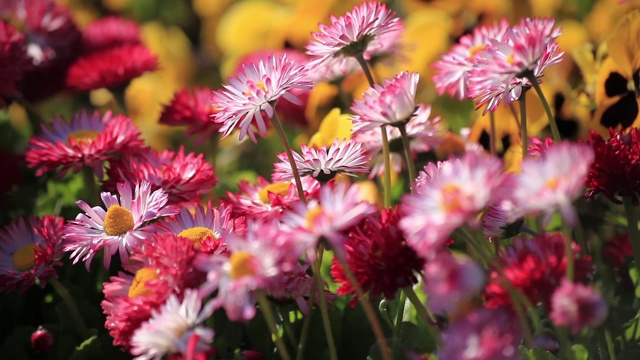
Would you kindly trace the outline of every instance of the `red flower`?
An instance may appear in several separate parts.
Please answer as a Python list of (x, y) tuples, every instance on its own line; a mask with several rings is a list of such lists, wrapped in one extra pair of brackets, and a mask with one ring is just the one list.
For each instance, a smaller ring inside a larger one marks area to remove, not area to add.
[(154, 190), (160, 188), (166, 191), (169, 196), (169, 204), (175, 204), (193, 199), (211, 192), (211, 188), (217, 184), (217, 179), (212, 165), (205, 160), (203, 154), (185, 153), (182, 145), (177, 152), (166, 150), (159, 153), (151, 148), (144, 151), (134, 151), (128, 152), (119, 160), (111, 161), (108, 172), (109, 180), (104, 184), (107, 189), (115, 189), (115, 185), (120, 182), (126, 182), (134, 184), (145, 180), (150, 182)]
[(141, 43), (140, 34), (140, 26), (136, 21), (130, 20), (117, 16), (108, 16), (91, 23), (82, 31), (84, 52), (88, 53), (112, 48), (127, 44), (136, 45)]
[[(418, 281), (415, 274), (421, 271), (424, 265), (424, 260), (407, 244), (403, 234), (398, 225), (400, 218), (398, 207), (390, 209), (384, 209), (379, 217), (370, 217), (361, 222), (350, 232), (345, 243), (346, 261), (361, 287), (365, 292), (370, 291), (373, 298), (377, 297), (381, 294), (387, 298), (393, 299), (397, 289), (412, 285)], [(337, 289), (338, 295), (354, 294), (355, 290), (344, 274), (342, 266), (334, 258), (330, 271), (334, 281), (341, 284)]]
[(141, 45), (136, 45), (126, 44), (121, 46), (91, 53), (80, 58), (70, 66), (66, 81), (66, 86), (75, 91), (88, 91), (100, 88), (110, 88), (117, 87), (124, 84), (148, 71), (152, 71), (156, 69), (158, 65), (158, 58), (149, 51), (149, 49)]
[(17, 32), (15, 28), (6, 22), (0, 20), (0, 108), (5, 107), (5, 98), (13, 99), (19, 97), (20, 94), (17, 86), (21, 79), (25, 68), (28, 64), (25, 42), (25, 37), (22, 33)]
[(7, 19), (21, 29), (26, 37), (26, 42), (30, 64), (23, 77), (22, 88), (23, 97), (29, 101), (38, 101), (54, 95), (64, 87), (64, 81), (68, 67), (80, 53), (82, 44), (80, 32), (73, 21), (70, 11), (51, 0), (5, 0), (0, 3), (0, 17)]
[[(519, 290), (535, 304), (542, 302), (549, 311), (551, 296), (565, 274), (567, 263), (565, 248), (565, 236), (559, 233), (544, 234), (534, 238), (524, 238), (516, 239), (514, 245), (501, 253), (498, 259), (502, 264), (506, 278), (515, 289)], [(484, 295), (487, 307), (494, 308), (511, 303), (511, 298), (507, 289), (503, 283), (504, 279), (499, 271), (495, 268), (490, 271), (490, 281), (486, 287)], [(590, 256), (577, 257), (581, 250), (578, 244), (572, 242), (572, 247), (574, 254), (574, 279), (578, 282), (584, 282), (593, 270)]]
[(188, 126), (188, 135), (198, 135), (198, 141), (203, 141), (219, 130), (221, 125), (215, 122), (212, 116), (215, 112), (211, 103), (212, 89), (205, 87), (195, 87), (192, 89), (185, 88), (176, 92), (170, 104), (164, 106), (159, 122), (163, 124), (175, 126)]
[(606, 140), (594, 131), (591, 132), (589, 142), (594, 150), (595, 158), (587, 177), (585, 186), (589, 189), (585, 196), (592, 197), (601, 193), (615, 203), (621, 203), (621, 197), (629, 196), (635, 205), (639, 204), (640, 184), (640, 132), (637, 128), (633, 127), (628, 130), (622, 130), (615, 132), (610, 128), (610, 139)]
[(131, 258), (137, 263), (136, 267), (127, 269), (135, 273), (135, 277), (121, 271), (118, 277), (111, 277), (111, 281), (104, 284), (105, 299), (101, 304), (103, 311), (107, 317), (105, 326), (114, 339), (113, 344), (128, 350), (132, 335), (144, 322), (150, 319), (152, 312), (162, 306), (171, 294), (176, 293), (181, 296), (187, 288), (197, 288), (204, 280), (204, 274), (196, 270), (193, 265), (197, 251), (190, 239), (184, 238), (171, 234), (159, 234), (149, 240), (135, 250)]

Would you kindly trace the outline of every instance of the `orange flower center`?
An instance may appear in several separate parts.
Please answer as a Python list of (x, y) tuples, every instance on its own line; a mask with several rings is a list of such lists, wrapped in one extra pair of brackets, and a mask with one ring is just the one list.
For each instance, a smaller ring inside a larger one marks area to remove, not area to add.
[(231, 266), (229, 274), (232, 280), (235, 280), (247, 276), (255, 275), (254, 262), (254, 255), (248, 252), (244, 251), (239, 251), (234, 253), (230, 257), (229, 262)]
[(177, 234), (178, 236), (182, 237), (187, 238), (193, 241), (196, 246), (202, 246), (201, 241), (206, 238), (215, 236), (212, 230), (208, 228), (204, 227), (191, 227), (184, 230)]
[(546, 185), (548, 189), (554, 190), (558, 188), (559, 182), (557, 178), (552, 178), (548, 180), (547, 179)]
[(270, 203), (269, 197), (268, 195), (270, 192), (276, 194), (283, 195), (283, 196), (288, 194), (291, 182), (277, 182), (279, 183), (274, 183), (267, 186), (260, 190), (259, 197), (260, 201), (266, 204)]
[(469, 58), (474, 58), (477, 52), (482, 51), (486, 49), (486, 45), (474, 45), (469, 51)]
[(443, 208), (445, 212), (450, 213), (458, 211), (462, 209), (462, 205), (460, 199), (461, 192), (459, 186), (455, 184), (447, 184), (442, 188)]
[(144, 267), (137, 271), (128, 292), (128, 297), (131, 298), (139, 296), (145, 296), (149, 295), (153, 292), (145, 286), (146, 282), (151, 280), (158, 279), (159, 275), (156, 269), (151, 267)]
[(35, 264), (35, 255), (34, 250), (38, 246), (34, 243), (30, 243), (23, 246), (13, 253), (12, 257), (12, 261), (13, 267), (17, 270), (22, 271), (26, 271), (32, 268)]
[(512, 65), (513, 65), (515, 61), (514, 56), (514, 55), (512, 52), (507, 58), (507, 62)]
[(317, 218), (323, 213), (323, 209), (321, 206), (317, 206), (312, 209), (309, 210), (306, 215), (306, 224), (308, 229), (311, 229), (313, 226), (316, 218)]
[(134, 225), (134, 221), (132, 213), (130, 211), (119, 205), (111, 205), (107, 211), (104, 221), (104, 229), (107, 235), (111, 236), (115, 236), (125, 234), (129, 230), (133, 229)]
[(100, 131), (94, 130), (78, 130), (71, 133), (67, 138), (67, 145), (70, 145), (71, 143), (70, 139), (72, 139), (78, 144), (84, 143), (87, 144), (92, 142), (100, 135)]

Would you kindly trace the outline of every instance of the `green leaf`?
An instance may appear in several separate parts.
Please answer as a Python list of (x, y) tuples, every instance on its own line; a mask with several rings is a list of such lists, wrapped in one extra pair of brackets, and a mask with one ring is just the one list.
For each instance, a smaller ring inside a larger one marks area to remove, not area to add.
[(577, 344), (572, 346), (572, 351), (574, 352), (574, 356), (576, 360), (586, 360), (589, 358), (589, 354), (587, 349), (581, 344)]
[(533, 360), (558, 360), (558, 358), (554, 355), (548, 351), (544, 350), (540, 348), (527, 349), (523, 347), (521, 347), (521, 353), (524, 353), (528, 359)]

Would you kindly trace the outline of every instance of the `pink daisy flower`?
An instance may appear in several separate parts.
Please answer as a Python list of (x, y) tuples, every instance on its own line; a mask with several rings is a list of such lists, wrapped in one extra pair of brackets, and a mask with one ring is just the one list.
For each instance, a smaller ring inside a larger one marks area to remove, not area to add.
[(133, 192), (130, 183), (118, 183), (117, 188), (120, 198), (107, 192), (100, 193), (107, 210), (99, 206), (93, 207), (81, 200), (75, 202), (85, 213), (80, 214), (66, 226), (64, 238), (67, 242), (64, 252), (72, 252), (70, 256), (75, 264), (80, 260), (84, 261), (88, 271), (92, 259), (99, 250), (105, 248), (104, 261), (105, 268), (109, 268), (111, 257), (118, 251), (123, 264), (129, 263), (129, 252), (140, 244), (142, 240), (149, 238), (153, 233), (153, 228), (148, 227), (148, 222), (163, 216), (175, 214), (179, 211), (174, 206), (166, 206), (168, 198), (166, 193), (161, 189), (151, 192), (151, 183), (144, 181), (135, 186)]
[[(431, 118), (431, 106), (419, 104), (415, 110), (415, 114), (406, 125), (406, 129), (409, 140), (411, 152), (415, 156), (420, 153), (428, 152), (439, 145), (443, 138), (441, 134), (444, 129), (440, 116)], [(382, 148), (381, 127), (377, 127), (367, 131), (360, 131), (352, 135), (356, 142), (361, 143), (367, 154), (372, 158), (373, 162), (372, 168), (368, 175), (370, 179), (376, 176), (381, 176), (384, 172), (384, 162), (382, 158)], [(386, 127), (387, 134), (390, 145), (390, 157), (392, 168), (396, 173), (400, 173), (403, 163), (403, 152), (401, 143), (401, 135), (400, 130), (396, 127)]]
[(88, 53), (117, 47), (126, 44), (136, 45), (141, 44), (140, 25), (135, 21), (112, 15), (94, 21), (84, 28), (82, 32), (84, 51)]
[(519, 348), (523, 335), (517, 316), (513, 312), (503, 309), (491, 309), (479, 308), (461, 317), (457, 318), (444, 333), (442, 348), (438, 353), (438, 359), (445, 360), (512, 360), (521, 359)]
[(503, 99), (507, 104), (519, 99), (524, 89), (530, 88), (532, 85), (526, 76), (529, 71), (537, 80), (543, 76), (543, 70), (547, 67), (560, 62), (563, 54), (560, 50), (556, 38), (562, 33), (558, 28), (554, 29), (554, 19), (526, 18), (507, 31), (502, 40), (492, 40), (490, 47), (478, 54), (475, 64), (470, 73), (468, 88), (470, 97), (474, 99), (478, 108), (486, 104), (484, 112), (493, 111)]
[[(361, 144), (355, 141), (343, 139), (343, 140), (336, 139), (328, 149), (324, 146), (319, 149), (311, 148), (305, 145), (301, 145), (301, 154), (293, 152), (295, 163), (301, 177), (310, 176), (321, 182), (326, 182), (332, 179), (339, 173), (344, 173), (351, 176), (356, 176), (355, 173), (362, 173), (370, 170), (365, 164), (370, 160), (364, 153)], [(277, 155), (281, 162), (274, 164), (275, 171), (272, 177), (274, 181), (289, 181), (293, 180), (293, 172), (285, 152)]]
[[(231, 205), (234, 216), (238, 217), (243, 216), (265, 220), (279, 217), (290, 209), (292, 204), (299, 200), (295, 184), (291, 182), (270, 182), (259, 176), (256, 184), (243, 180), (238, 183), (239, 193), (235, 194), (228, 191), (226, 197), (222, 199), (223, 203)], [(306, 198), (311, 198), (316, 197), (320, 187), (320, 183), (312, 177), (305, 177), (301, 179)]]
[(351, 11), (340, 17), (330, 16), (331, 25), (318, 24), (319, 31), (311, 34), (313, 38), (306, 46), (307, 54), (316, 58), (309, 63), (309, 68), (323, 68), (327, 62), (331, 63), (340, 58), (352, 57), (360, 54), (364, 55), (369, 50), (389, 47), (388, 43), (390, 39), (381, 43), (381, 36), (387, 33), (398, 31), (398, 28), (402, 28), (402, 23), (393, 11), (387, 8), (386, 4), (371, 1), (356, 5)]
[(514, 236), (518, 234), (523, 221), (517, 218), (514, 202), (508, 200), (504, 200), (496, 204), (490, 205), (486, 211), (482, 215), (480, 222), (480, 226), (484, 235), (491, 240), (495, 240)]
[(215, 91), (212, 100), (216, 112), (214, 121), (222, 124), (220, 131), (225, 137), (238, 127), (240, 131), (239, 139), (241, 140), (248, 135), (253, 142), (257, 142), (256, 133), (266, 137), (267, 127), (265, 120), (265, 115), (269, 120), (274, 116), (276, 103), (281, 97), (295, 104), (300, 102), (290, 93), (294, 89), (311, 89), (311, 82), (305, 79), (307, 72), (305, 66), (289, 60), (285, 53), (280, 57), (272, 56), (266, 61), (261, 61), (257, 64), (248, 64), (234, 77), (229, 78), (229, 84), (223, 84), (223, 90)]
[[(313, 279), (306, 271), (308, 266), (304, 265), (295, 270), (283, 273), (273, 279), (266, 290), (267, 295), (278, 302), (286, 302), (294, 300), (300, 309), (301, 312), (307, 316), (309, 315), (309, 307), (311, 290)], [(330, 290), (324, 288), (325, 294), (325, 299), (328, 304), (332, 302), (335, 296)], [(318, 306), (320, 303), (320, 295), (316, 292), (314, 301)]]
[(221, 205), (215, 209), (210, 201), (205, 206), (196, 204), (193, 208), (183, 207), (179, 213), (175, 215), (161, 219), (156, 225), (163, 230), (189, 239), (193, 241), (196, 247), (206, 253), (224, 254), (228, 252), (226, 242), (222, 236), (227, 233), (232, 232), (242, 232), (246, 228), (242, 218), (236, 219), (232, 219), (231, 207), (226, 205)]
[(163, 189), (169, 197), (169, 204), (176, 204), (192, 200), (204, 195), (211, 193), (211, 188), (217, 184), (217, 179), (212, 165), (204, 159), (204, 154), (186, 153), (181, 145), (177, 152), (165, 150), (160, 153), (152, 149), (146, 149), (135, 152), (128, 151), (120, 160), (111, 161), (110, 167), (107, 172), (109, 179), (105, 184), (106, 189), (114, 189), (117, 182), (137, 183), (144, 181), (149, 181), (154, 189)]
[(142, 45), (122, 44), (124, 45), (90, 53), (78, 59), (71, 65), (67, 74), (66, 82), (66, 86), (70, 89), (78, 92), (89, 91), (101, 88), (114, 88), (126, 84), (131, 80), (140, 76), (145, 72), (157, 70), (158, 64), (158, 59), (156, 55), (152, 54), (148, 48)]
[(437, 253), (454, 230), (466, 222), (475, 224), (478, 213), (488, 205), (496, 201), (503, 194), (499, 190), (505, 181), (501, 162), (498, 158), (480, 153), (468, 152), (462, 158), (450, 160), (436, 164), (430, 163), (426, 166), (416, 185), (417, 194), (405, 195), (402, 199), (404, 206), (403, 210), (405, 215), (400, 224), (407, 237), (409, 243), (422, 256), (429, 259)]
[(201, 287), (201, 296), (207, 296), (217, 291), (216, 297), (212, 301), (215, 308), (223, 307), (229, 319), (233, 321), (249, 321), (255, 316), (256, 290), (266, 290), (272, 282), (282, 274), (298, 269), (298, 260), (301, 253), (301, 244), (294, 236), (281, 230), (281, 225), (276, 221), (264, 222), (250, 221), (247, 225), (247, 233), (241, 236), (233, 233), (226, 234), (227, 243), (230, 251), (230, 256), (218, 255), (202, 255), (197, 258), (196, 265), (199, 269), (208, 273), (207, 280)]
[(475, 295), (479, 294), (485, 282), (485, 274), (483, 268), (468, 257), (462, 256), (454, 256), (447, 252), (443, 251), (433, 260), (427, 263), (424, 268), (424, 288), (427, 295), (428, 303), (429, 308), (436, 314), (449, 315), (455, 314), (463, 307), (465, 303), (471, 300)]
[(113, 344), (125, 350), (130, 348), (132, 335), (145, 322), (151, 318), (153, 310), (160, 308), (171, 294), (177, 294), (181, 296), (187, 289), (195, 289), (205, 280), (205, 274), (196, 270), (193, 265), (198, 252), (191, 240), (170, 234), (158, 234), (148, 239), (145, 243), (134, 250), (131, 257), (134, 262), (123, 265), (128, 272), (119, 272), (118, 276), (111, 277), (109, 282), (104, 283), (103, 292), (106, 298), (100, 303), (106, 318), (105, 326), (113, 338)]
[[(211, 301), (203, 307), (197, 290), (187, 289), (181, 301), (174, 293), (169, 297), (164, 305), (154, 312), (151, 318), (136, 330), (131, 341), (131, 354), (135, 356), (135, 360), (162, 360), (165, 356), (186, 355), (190, 351), (198, 353), (205, 353), (211, 350), (210, 344), (213, 340), (214, 333), (212, 329), (200, 325), (213, 314), (213, 309)], [(192, 335), (197, 335), (197, 343), (194, 349), (188, 349)]]
[(21, 24), (20, 29), (26, 38), (27, 54), (31, 66), (27, 67), (24, 72), (21, 87), (23, 97), (28, 101), (33, 102), (43, 100), (61, 91), (64, 87), (66, 74), (69, 66), (82, 51), (82, 36), (73, 20), (71, 12), (65, 7), (52, 0), (5, 0), (0, 2), (0, 17), (13, 24)]
[(191, 89), (185, 88), (177, 91), (170, 103), (164, 106), (159, 121), (162, 124), (176, 126), (187, 126), (187, 135), (197, 135), (197, 141), (202, 142), (209, 138), (213, 133), (217, 133), (220, 128), (220, 124), (215, 122), (213, 118), (215, 114), (214, 108), (210, 103), (212, 90), (207, 87), (195, 87)]
[(103, 178), (103, 163), (126, 151), (139, 151), (144, 145), (140, 137), (140, 132), (128, 117), (121, 115), (114, 115), (109, 111), (102, 115), (97, 111), (91, 114), (84, 110), (72, 116), (70, 123), (62, 117), (54, 117), (49, 127), (42, 126), (42, 133), (30, 139), (26, 155), (27, 164), (31, 168), (37, 167), (36, 176), (42, 176), (46, 171), (56, 170), (59, 177), (63, 177), (70, 168), (75, 174), (84, 166), (91, 168), (99, 178)]
[(323, 185), (317, 199), (312, 199), (306, 203), (297, 202), (292, 205), (292, 209), (283, 216), (281, 221), (300, 234), (300, 241), (306, 244), (310, 255), (316, 243), (321, 240), (327, 241), (338, 256), (344, 256), (344, 242), (349, 229), (365, 218), (377, 212), (376, 206), (368, 202), (361, 200), (360, 191), (357, 184), (337, 183)]
[(573, 283), (564, 278), (554, 292), (551, 298), (551, 310), (549, 316), (555, 326), (566, 326), (570, 328), (572, 333), (576, 334), (586, 327), (597, 327), (606, 320), (608, 313), (607, 305), (601, 294), (595, 291), (591, 286), (587, 286), (579, 283)]
[(354, 114), (350, 117), (353, 123), (353, 129), (355, 133), (366, 131), (385, 125), (397, 126), (400, 124), (406, 124), (410, 119), (416, 115), (416, 111), (415, 96), (419, 79), (419, 73), (402, 72), (394, 77), (394, 79), (385, 79), (382, 86), (377, 84), (367, 89), (363, 95), (362, 99), (356, 99), (351, 107)]
[(57, 273), (54, 267), (63, 265), (58, 259), (63, 255), (62, 233), (65, 219), (53, 216), (46, 216), (40, 219), (32, 216), (27, 219), (21, 218), (0, 229), (0, 292), (10, 292), (19, 289), (21, 293), (29, 288), (38, 280), (41, 287), (44, 287), (50, 278), (57, 278)]
[(526, 158), (521, 165), (521, 173), (516, 176), (514, 189), (511, 197), (516, 205), (517, 217), (532, 213), (544, 213), (544, 222), (548, 224), (555, 212), (559, 211), (568, 224), (575, 224), (577, 215), (573, 206), (573, 201), (582, 194), (587, 174), (594, 159), (594, 153), (590, 146), (583, 144), (577, 144), (566, 142), (551, 145), (539, 158)]
[(500, 21), (489, 26), (483, 25), (474, 28), (473, 33), (462, 36), (447, 54), (442, 55), (440, 60), (432, 65), (436, 70), (433, 81), (437, 90), (440, 95), (447, 93), (452, 97), (458, 94), (458, 99), (463, 100), (468, 97), (468, 91), (469, 73), (473, 68), (475, 64), (477, 54), (489, 47), (491, 40), (501, 41), (509, 27), (508, 21), (504, 18)]
[(15, 99), (21, 96), (18, 88), (19, 84), (22, 79), (23, 73), (29, 64), (27, 56), (27, 49), (25, 45), (25, 36), (19, 32), (11, 25), (5, 21), (0, 20), (0, 49), (3, 49), (0, 53), (0, 108), (5, 107), (5, 99)]

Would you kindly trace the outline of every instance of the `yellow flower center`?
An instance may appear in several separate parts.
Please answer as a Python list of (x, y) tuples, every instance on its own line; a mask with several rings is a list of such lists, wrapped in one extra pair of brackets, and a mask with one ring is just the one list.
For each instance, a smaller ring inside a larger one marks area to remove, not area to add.
[(458, 211), (462, 209), (462, 205), (460, 199), (460, 189), (458, 185), (454, 184), (448, 184), (442, 187), (443, 208), (445, 212), (449, 213)]
[[(262, 81), (258, 82), (255, 82), (254, 85), (258, 88), (265, 92), (266, 92), (266, 88), (264, 82), (260, 82)], [(253, 92), (249, 88), (245, 91), (245, 95), (250, 96), (254, 95), (253, 94)]]
[(204, 227), (191, 227), (184, 230), (177, 234), (178, 236), (182, 237), (187, 238), (193, 241), (196, 246), (202, 246), (201, 241), (208, 237), (212, 237), (215, 235), (211, 229)]
[(254, 259), (254, 255), (248, 252), (244, 251), (239, 251), (232, 254), (229, 259), (230, 267), (229, 275), (233, 281), (234, 280), (247, 276), (255, 275), (255, 270), (253, 265)]
[(486, 45), (474, 45), (469, 51), (469, 58), (474, 58), (477, 52), (482, 51), (486, 49)]
[(512, 52), (507, 58), (507, 62), (512, 65), (513, 65), (515, 61), (514, 56), (514, 55)]
[(268, 197), (269, 192), (276, 194), (283, 195), (283, 196), (288, 194), (291, 182), (277, 182), (279, 183), (274, 183), (267, 186), (260, 190), (259, 197), (260, 201), (266, 204), (270, 203), (269, 196)]
[(70, 145), (71, 142), (70, 139), (74, 139), (77, 144), (86, 143), (90, 143), (96, 139), (100, 135), (100, 131), (94, 130), (78, 130), (71, 133), (67, 138), (67, 145)]
[(157, 279), (159, 276), (156, 269), (151, 267), (144, 267), (137, 271), (128, 292), (128, 297), (131, 298), (139, 296), (145, 296), (149, 295), (153, 292), (145, 286), (146, 281)]
[(558, 187), (559, 183), (558, 179), (556, 178), (552, 178), (548, 180), (547, 179), (546, 185), (548, 189), (554, 190)]
[(125, 234), (129, 230), (133, 229), (134, 225), (134, 221), (132, 213), (130, 211), (119, 205), (111, 205), (107, 211), (104, 221), (104, 229), (107, 235), (111, 236), (115, 236)]
[(35, 255), (34, 250), (38, 246), (34, 243), (30, 243), (23, 246), (13, 253), (12, 257), (12, 261), (13, 267), (17, 270), (22, 271), (26, 271), (32, 268), (35, 264)]
[(319, 216), (323, 213), (323, 208), (320, 206), (314, 207), (316, 208), (311, 209), (307, 212), (306, 219), (306, 224), (308, 229), (310, 229), (313, 227), (315, 220)]

